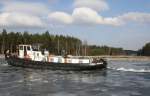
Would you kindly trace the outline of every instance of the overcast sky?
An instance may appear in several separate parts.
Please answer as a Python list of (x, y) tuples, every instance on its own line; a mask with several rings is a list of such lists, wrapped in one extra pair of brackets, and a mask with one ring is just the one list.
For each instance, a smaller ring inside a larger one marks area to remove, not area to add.
[(87, 40), (88, 44), (105, 45), (116, 47), (121, 47), (125, 49), (137, 50), (142, 47), (145, 43), (150, 42), (150, 0), (0, 0), (0, 29), (6, 28), (10, 31), (27, 31), (35, 33), (44, 32), (48, 29), (51, 34), (60, 34), (74, 36), (79, 38), (82, 40)]

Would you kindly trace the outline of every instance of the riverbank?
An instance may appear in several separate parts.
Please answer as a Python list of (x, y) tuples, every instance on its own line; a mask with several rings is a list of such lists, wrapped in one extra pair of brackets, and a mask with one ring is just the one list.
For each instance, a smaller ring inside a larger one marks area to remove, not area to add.
[(115, 61), (119, 60), (123, 60), (128, 61), (126, 60), (131, 61), (150, 61), (150, 57), (146, 56), (107, 56), (106, 58), (109, 60), (117, 60)]
[(84, 57), (93, 58), (105, 58), (109, 61), (113, 60), (114, 61), (123, 61), (121, 60), (128, 61), (150, 61), (150, 56), (110, 56), (106, 55), (102, 55), (100, 56), (86, 56)]
[(146, 56), (107, 56), (109, 57), (105, 57), (109, 60), (115, 60), (118, 61), (116, 60), (120, 61), (119, 60), (132, 61), (150, 61), (150, 57)]

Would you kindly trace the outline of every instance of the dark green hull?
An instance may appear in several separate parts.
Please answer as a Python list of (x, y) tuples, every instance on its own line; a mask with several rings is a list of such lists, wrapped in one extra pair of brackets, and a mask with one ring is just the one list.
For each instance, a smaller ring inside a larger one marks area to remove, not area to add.
[(11, 57), (6, 59), (9, 65), (15, 66), (18, 67), (30, 68), (43, 69), (59, 70), (72, 70), (76, 71), (89, 70), (100, 70), (107, 67), (107, 62), (105, 61), (103, 61), (103, 64), (95, 65), (83, 64), (79, 64), (65, 63), (67, 64), (63, 63), (56, 63), (48, 62), (34, 61), (22, 59), (15, 57)]

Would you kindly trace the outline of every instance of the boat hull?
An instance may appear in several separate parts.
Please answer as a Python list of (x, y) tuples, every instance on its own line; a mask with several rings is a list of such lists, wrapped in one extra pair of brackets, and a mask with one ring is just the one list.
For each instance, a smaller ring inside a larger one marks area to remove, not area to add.
[(85, 64), (80, 64), (64, 63), (58, 63), (48, 62), (34, 61), (22, 59), (15, 57), (10, 57), (6, 59), (9, 65), (15, 66), (18, 67), (30, 68), (43, 69), (59, 70), (75, 70), (79, 71), (80, 69), (80, 71), (85, 70), (99, 70), (103, 69), (107, 67), (107, 63), (106, 61), (102, 62), (102, 64), (93, 65)]

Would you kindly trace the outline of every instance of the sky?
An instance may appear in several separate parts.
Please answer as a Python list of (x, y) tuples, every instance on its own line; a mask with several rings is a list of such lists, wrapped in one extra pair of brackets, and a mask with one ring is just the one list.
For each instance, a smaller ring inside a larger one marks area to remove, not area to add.
[(44, 32), (48, 30), (52, 34), (67, 35), (76, 37), (84, 41), (86, 40), (91, 45), (95, 44), (100, 46), (105, 45), (115, 47), (119, 47), (123, 48), (127, 50), (137, 50), (143, 47), (146, 43), (150, 42), (150, 0), (0, 0), (0, 31), (4, 28), (10, 31), (17, 31), (21, 32), (28, 31), (31, 33), (40, 33)]

